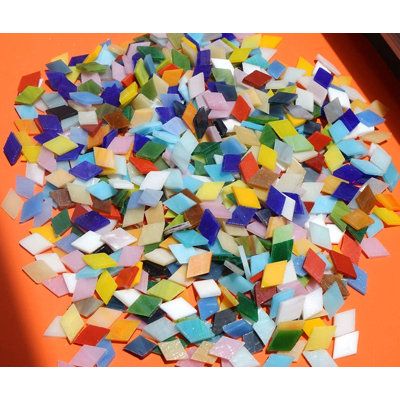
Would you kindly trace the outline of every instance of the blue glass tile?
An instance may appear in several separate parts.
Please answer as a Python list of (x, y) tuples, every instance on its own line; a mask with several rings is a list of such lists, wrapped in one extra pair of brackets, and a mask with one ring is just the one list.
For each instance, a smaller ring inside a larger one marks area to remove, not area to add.
[(337, 282), (334, 282), (329, 288), (323, 295), (323, 302), (324, 308), (327, 312), (329, 317), (332, 318), (336, 313), (342, 306), (344, 304), (344, 300)]
[(26, 176), (17, 176), (16, 179), (16, 193), (21, 196), (28, 199), (32, 197), (34, 193), (35, 182), (30, 179), (25, 177)]
[(214, 334), (209, 325), (203, 321), (199, 318), (196, 317), (191, 319), (187, 319), (176, 324), (176, 327), (179, 331), (190, 343), (194, 343), (210, 339), (214, 336)]
[(322, 87), (327, 88), (328, 88), (331, 83), (333, 79), (333, 76), (329, 72), (322, 68), (319, 68), (316, 73), (314, 77), (314, 81), (322, 86)]
[(203, 214), (200, 223), (198, 227), (199, 232), (205, 237), (208, 239), (209, 244), (213, 244), (216, 240), (218, 233), (220, 229), (220, 225), (218, 221), (211, 212), (210, 210), (206, 209)]
[(219, 279), (219, 283), (225, 287), (234, 294), (241, 293), (245, 293), (253, 289), (254, 285), (254, 284), (247, 280), (242, 276), (238, 274), (234, 273), (224, 276)]
[(13, 132), (11, 132), (8, 137), (3, 148), (3, 151), (10, 165), (14, 165), (17, 161), (20, 156), (22, 148), (21, 144), (18, 141), (16, 137)]
[(287, 300), (294, 297), (294, 291), (293, 289), (289, 289), (278, 293), (273, 296), (272, 299), (269, 316), (274, 319), (277, 315), (279, 307), (282, 301)]
[(200, 298), (197, 303), (197, 304), (199, 311), (200, 317), (202, 320), (206, 320), (217, 312), (219, 311), (219, 306), (218, 302), (217, 297), (209, 297), (207, 298)]
[(340, 119), (344, 124), (349, 131), (351, 131), (358, 125), (359, 121), (357, 117), (351, 109), (348, 109), (340, 118)]
[(94, 231), (98, 230), (110, 224), (110, 220), (104, 217), (95, 211), (90, 211), (86, 213), (81, 215), (80, 215), (74, 220), (74, 224), (78, 226), (81, 229), (85, 231), (90, 231), (88, 230)]
[(244, 319), (240, 319), (223, 326), (223, 330), (226, 334), (235, 339), (241, 337), (245, 334), (250, 332), (253, 330), (252, 325), (245, 320)]
[(349, 286), (351, 287), (360, 293), (364, 295), (366, 294), (367, 288), (367, 277), (368, 279), (367, 273), (358, 266), (354, 264), (355, 265), (353, 265), (357, 275), (357, 279), (348, 279), (346, 280)]
[(361, 123), (362, 123), (368, 127), (374, 127), (384, 122), (386, 120), (374, 112), (370, 110), (367, 109), (357, 114), (357, 117)]
[(233, 212), (232, 214), (232, 218), (227, 221), (228, 224), (244, 226), (248, 225), (252, 219), (254, 215), (257, 210), (256, 209), (242, 206), (237, 206)]
[(293, 360), (293, 357), (287, 355), (279, 354), (270, 354), (267, 360), (264, 364), (263, 367), (288, 367), (292, 364)]
[(346, 203), (349, 203), (357, 193), (358, 192), (358, 188), (350, 184), (345, 183), (341, 182), (332, 195), (334, 197), (338, 199), (342, 200)]
[(239, 171), (239, 164), (241, 160), (241, 155), (239, 154), (225, 154), (223, 157), (222, 167), (222, 171), (225, 172), (229, 172), (238, 173)]
[(129, 343), (124, 347), (124, 350), (141, 359), (145, 358), (147, 356), (153, 351), (156, 346), (156, 344), (148, 340), (144, 337), (143, 336), (139, 336)]
[(110, 341), (105, 339), (103, 339), (95, 346), (106, 349), (106, 351), (102, 356), (97, 363), (97, 367), (105, 367), (109, 366), (111, 362), (115, 357), (115, 352)]

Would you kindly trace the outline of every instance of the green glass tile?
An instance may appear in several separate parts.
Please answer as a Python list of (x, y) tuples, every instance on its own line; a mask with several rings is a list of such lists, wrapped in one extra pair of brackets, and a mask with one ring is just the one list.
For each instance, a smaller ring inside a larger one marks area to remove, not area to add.
[(108, 114), (110, 114), (117, 110), (118, 108), (110, 104), (106, 103), (100, 105), (96, 108), (96, 112), (98, 119), (103, 119), (104, 116)]
[(148, 99), (153, 100), (157, 97), (157, 92), (154, 83), (153, 79), (149, 79), (141, 88), (141, 93), (148, 98)]
[(156, 70), (157, 72), (161, 70), (167, 66), (171, 64), (170, 60), (166, 59), (160, 63), (156, 68)]
[(266, 125), (268, 122), (273, 121), (279, 120), (279, 118), (269, 115), (265, 115), (261, 116), (255, 116), (257, 117), (250, 116), (245, 120), (259, 125)]
[(64, 209), (57, 215), (53, 218), (52, 219), (51, 224), (56, 235), (61, 235), (63, 234), (72, 226), (70, 218), (67, 209)]
[(351, 211), (349, 207), (342, 201), (337, 201), (330, 215), (330, 218), (341, 231), (345, 231), (347, 226), (347, 225), (341, 218), (345, 215), (349, 213)]
[(291, 240), (293, 237), (293, 226), (292, 224), (288, 224), (286, 225), (280, 226), (276, 228), (275, 229), (273, 233), (273, 244), (275, 244), (286, 241)]
[(314, 103), (314, 107), (313, 114), (314, 118), (319, 118), (321, 115), (321, 107), (318, 105)]
[(224, 82), (230, 85), (234, 85), (234, 79), (232, 73), (229, 69), (213, 68), (212, 69), (212, 73), (214, 77), (215, 81), (220, 82)]
[(159, 298), (142, 294), (128, 309), (127, 312), (142, 316), (149, 317), (154, 313), (163, 300)]
[(226, 197), (235, 205), (237, 205), (236, 199), (233, 193), (229, 193), (231, 194), (227, 194)]
[(178, 67), (183, 69), (185, 71), (189, 70), (191, 67), (189, 57), (181, 53), (174, 49), (173, 48), (171, 52), (172, 56), (172, 63)]
[(126, 201), (130, 196), (131, 195), (131, 191), (129, 190), (119, 190), (112, 198), (111, 200), (113, 205), (114, 205), (119, 208), (123, 206)]
[(258, 239), (266, 251), (270, 251), (272, 247), (272, 241), (269, 239), (258, 238)]
[(303, 330), (283, 330), (277, 329), (274, 334), (269, 345), (267, 350), (268, 352), (281, 351), (291, 351), (298, 340), (302, 334)]
[(272, 245), (271, 256), (271, 258), (270, 263), (274, 262), (286, 260), (290, 260), (293, 246), (293, 239), (275, 244)]
[(148, 81), (149, 79), (149, 75), (145, 67), (143, 59), (139, 59), (136, 64), (135, 67), (134, 71), (135, 77), (137, 81), (141, 87), (145, 85)]
[(236, 306), (236, 310), (243, 316), (250, 318), (252, 321), (257, 322), (258, 320), (258, 308), (256, 304), (250, 299), (242, 293), (238, 293), (237, 298), (237, 299), (240, 303)]
[(81, 63), (76, 65), (77, 70), (81, 71), (82, 72), (87, 72), (91, 73), (95, 72), (96, 73), (103, 74), (107, 71), (109, 67), (107, 65), (103, 65), (96, 62), (91, 62), (87, 63)]
[(275, 140), (278, 139), (278, 138), (271, 126), (267, 124), (268, 125), (265, 125), (261, 133), (260, 138), (260, 143), (265, 145), (273, 149), (274, 147)]
[(150, 252), (158, 248), (159, 247), (159, 243), (155, 243), (153, 244), (149, 244), (144, 246), (144, 252), (145, 254)]
[(143, 57), (149, 54), (152, 58), (155, 63), (159, 63), (165, 59), (165, 57), (162, 51), (159, 47), (151, 46), (138, 46), (137, 49), (138, 51)]
[(33, 86), (27, 86), (16, 98), (15, 102), (19, 104), (30, 105), (34, 104), (41, 97), (44, 92), (44, 89), (42, 88), (37, 87)]
[(350, 226), (348, 225), (346, 229), (347, 229), (347, 231), (357, 242), (361, 243), (365, 235), (368, 228), (369, 227), (366, 227), (360, 230), (356, 230)]
[(315, 150), (314, 149), (313, 145), (301, 134), (297, 134), (299, 135), (288, 136), (284, 138), (283, 137), (284, 143), (285, 142), (292, 147), (294, 152), (302, 152)]
[(168, 229), (181, 224), (185, 222), (184, 216), (182, 214), (178, 214), (167, 226), (166, 229)]
[(130, 106), (128, 106), (124, 108), (123, 111), (124, 116), (129, 120), (131, 120), (133, 116), (133, 108)]
[(166, 33), (167, 37), (175, 49), (179, 49), (181, 46), (181, 41), (184, 36), (184, 34), (182, 33)]
[(173, 299), (185, 290), (183, 286), (169, 280), (163, 279), (147, 290), (147, 294), (150, 295), (161, 298), (165, 301), (169, 301)]
[(102, 87), (92, 80), (89, 80), (84, 83), (80, 85), (79, 84), (78, 91), (88, 92), (98, 95), (103, 91)]
[(157, 168), (160, 171), (171, 168), (169, 167), (163, 159), (164, 158), (160, 157), (155, 161), (154, 160), (154, 164)]
[(237, 46), (233, 43), (227, 39), (226, 38), (222, 38), (222, 41), (226, 44), (233, 49), (233, 50), (238, 48), (238, 46)]
[(166, 148), (166, 146), (152, 141), (150, 141), (146, 143), (145, 144), (136, 154), (137, 157), (142, 158), (149, 160), (153, 162), (161, 155)]
[(195, 170), (194, 174), (197, 175), (203, 176), (207, 176), (208, 175), (205, 170), (204, 168), (205, 164), (203, 162), (196, 160), (194, 162)]
[(302, 277), (298, 277), (298, 280), (305, 288), (310, 280), (310, 278), (306, 276)]
[(82, 236), (83, 234), (83, 233), (80, 229), (73, 225), (71, 231), (71, 233), (73, 233), (77, 235), (78, 236)]

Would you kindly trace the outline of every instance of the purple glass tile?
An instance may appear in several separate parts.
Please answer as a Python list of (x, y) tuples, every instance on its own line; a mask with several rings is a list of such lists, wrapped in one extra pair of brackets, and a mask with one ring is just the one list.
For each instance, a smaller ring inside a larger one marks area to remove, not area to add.
[(337, 177), (347, 181), (351, 183), (353, 183), (357, 181), (364, 176), (364, 174), (351, 164), (347, 164), (340, 167), (333, 172), (333, 175)]
[(74, 66), (78, 64), (83, 63), (85, 59), (86, 59), (88, 55), (86, 54), (82, 55), (80, 55), (71, 57), (69, 64), (69, 66)]
[(59, 120), (56, 115), (39, 115), (38, 117), (38, 121), (42, 132), (47, 131), (53, 131), (56, 133), (61, 133), (63, 132), (60, 121)]
[(220, 229), (220, 224), (211, 212), (210, 210), (206, 209), (203, 214), (200, 223), (198, 227), (199, 231), (202, 235), (208, 239), (210, 245), (214, 244)]
[(75, 166), (69, 170), (69, 173), (76, 177), (85, 181), (95, 177), (103, 171), (104, 170), (100, 167), (87, 161), (83, 161)]
[(112, 105), (116, 107), (119, 107), (120, 103), (119, 99), (120, 95), (120, 91), (117, 86), (115, 84), (111, 86), (106, 88), (101, 95), (101, 97), (103, 100), (103, 102)]
[(174, 101), (180, 101), (180, 98), (178, 94), (174, 93), (166, 93), (160, 95), (160, 99), (163, 106), (164, 107), (172, 107)]
[(286, 199), (284, 194), (283, 194), (275, 188), (272, 185), (269, 190), (268, 195), (266, 202), (266, 206), (276, 214), (281, 215), (284, 205)]
[(225, 154), (223, 157), (222, 167), (222, 171), (225, 172), (231, 172), (235, 173), (239, 172), (239, 164), (241, 160), (241, 155), (239, 154)]
[(237, 206), (235, 210), (233, 211), (232, 218), (227, 221), (228, 224), (246, 226), (249, 224), (254, 215), (257, 210), (256, 209), (242, 206)]
[(80, 155), (82, 150), (84, 147), (85, 146), (81, 144), (77, 144), (79, 145), (74, 149), (70, 151), (59, 156), (56, 156), (56, 160), (57, 162), (64, 161), (69, 161), (76, 160), (79, 156)]
[(107, 148), (111, 143), (116, 136), (117, 138), (118, 132), (116, 129), (113, 129), (104, 136), (102, 144), (102, 147)]
[(43, 225), (50, 220), (52, 216), (53, 204), (53, 200), (50, 198), (45, 198), (42, 205), (42, 210), (40, 214), (34, 216), (34, 224), (33, 222), (34, 227), (38, 227)]
[(295, 205), (294, 214), (304, 214), (304, 207), (299, 195), (297, 193), (285, 192), (284, 193), (284, 194), (294, 200), (295, 200)]
[(176, 116), (173, 107), (157, 107), (155, 109), (158, 115), (160, 120), (163, 124), (167, 122), (171, 119)]
[(134, 148), (133, 146), (134, 153), (138, 152), (146, 143), (150, 141), (150, 139), (144, 135), (136, 134), (134, 138)]
[(211, 56), (211, 52), (208, 48), (207, 50), (202, 50), (198, 52), (197, 56), (196, 65), (208, 65), (210, 64)]
[(357, 193), (359, 189), (353, 185), (342, 182), (341, 182), (335, 191), (332, 195), (334, 197), (338, 199), (342, 200), (346, 203), (349, 203)]
[(34, 138), (39, 144), (43, 144), (59, 136), (57, 132), (55, 131), (50, 130), (34, 136)]
[(16, 137), (13, 132), (10, 132), (10, 133), (7, 139), (3, 148), (3, 151), (8, 161), (9, 161), (10, 165), (14, 165), (17, 161), (20, 156), (22, 148), (21, 144), (18, 141)]
[(359, 120), (352, 110), (350, 109), (348, 109), (340, 118), (340, 119), (344, 124), (346, 127), (350, 132), (358, 125), (359, 121)]
[(74, 222), (78, 227), (85, 231), (96, 231), (108, 225), (110, 222), (109, 220), (101, 215), (95, 211), (91, 211), (89, 212), (81, 215), (76, 218)]
[(329, 72), (322, 68), (319, 68), (316, 73), (314, 77), (314, 81), (320, 85), (325, 88), (328, 88), (333, 79), (333, 77)]

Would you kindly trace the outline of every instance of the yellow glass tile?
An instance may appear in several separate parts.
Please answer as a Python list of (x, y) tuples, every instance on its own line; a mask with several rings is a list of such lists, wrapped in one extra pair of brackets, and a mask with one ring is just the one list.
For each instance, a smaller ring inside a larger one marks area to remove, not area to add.
[(101, 45), (97, 45), (95, 49), (85, 58), (84, 63), (88, 63), (92, 62), (96, 60), (99, 54), (102, 49), (102, 47)]
[(384, 207), (390, 210), (395, 211), (400, 211), (400, 203), (398, 199), (391, 193), (382, 193), (384, 194), (379, 194), (375, 195), (377, 201)]
[(274, 170), (275, 170), (277, 158), (277, 152), (269, 147), (264, 145), (265, 144), (261, 144), (257, 162), (264, 167), (269, 169), (273, 171)]
[(324, 326), (326, 325), (321, 318), (315, 318), (307, 320), (304, 323), (303, 330), (309, 338), (314, 328), (315, 327), (320, 326), (318, 327)]
[(220, 284), (219, 283), (219, 288), (220, 286), (222, 296), (221, 309), (222, 311), (222, 302), (226, 303), (224, 304), (229, 304), (230, 306), (225, 308), (229, 308), (237, 306), (239, 303), (235, 296), (224, 286)]
[(84, 326), (84, 322), (81, 317), (75, 305), (71, 304), (67, 311), (65, 312), (60, 321), (62, 327), (69, 341), (69, 342), (73, 342), (78, 333), (81, 331)]
[(29, 136), (27, 132), (23, 131), (15, 131), (15, 135), (18, 141), (22, 146), (26, 146), (35, 145), (36, 142), (35, 142), (31, 136)]
[(267, 264), (264, 270), (261, 285), (262, 288), (276, 286), (282, 283), (283, 281), (287, 263), (287, 261), (280, 261), (276, 262)]
[(358, 110), (364, 110), (368, 108), (368, 105), (366, 103), (359, 99), (355, 99), (351, 104), (351, 108), (353, 111)]
[(241, 47), (243, 48), (238, 48), (234, 49), (229, 58), (232, 64), (244, 62), (248, 57), (251, 51), (251, 49), (249, 48), (245, 48)]
[(67, 52), (65, 52), (61, 54), (54, 57), (49, 61), (52, 62), (60, 60), (63, 61), (67, 66), (69, 62), (69, 53)]
[(287, 119), (291, 122), (294, 127), (298, 127), (302, 125), (306, 122), (306, 120), (302, 118), (298, 118), (294, 117), (290, 114), (286, 114)]
[(38, 233), (52, 243), (53, 243), (57, 242), (60, 238), (60, 236), (56, 236), (53, 228), (50, 223), (46, 225), (43, 225), (45, 226), (31, 228), (30, 231), (32, 233)]
[(22, 131), (25, 132), (30, 135), (35, 135), (40, 133), (40, 131), (34, 120), (25, 120), (17, 119), (19, 120), (14, 121), (15, 126), (17, 127), (18, 131)]
[(209, 201), (216, 200), (220, 193), (224, 185), (224, 182), (205, 182), (200, 187), (197, 192), (196, 195), (201, 201)]
[(268, 123), (273, 129), (280, 138), (283, 139), (286, 137), (293, 136), (297, 135), (298, 133), (294, 127), (291, 123), (291, 122), (286, 119), (283, 120), (271, 121)]
[(336, 326), (317, 326), (313, 328), (310, 336), (306, 346), (304, 350), (309, 351), (323, 349), (327, 349), (331, 343), (335, 333)]
[(107, 254), (105, 253), (96, 253), (94, 254), (87, 254), (83, 256), (82, 255), (82, 260), (89, 266), (94, 269), (101, 269), (115, 267), (118, 265), (116, 261)]
[(332, 82), (333, 85), (338, 86), (350, 86), (352, 81), (351, 77), (349, 76), (343, 76), (345, 75), (338, 76), (334, 75)]
[(36, 163), (38, 159), (41, 150), (41, 146), (35, 145), (24, 145), (26, 146), (22, 146), (22, 153), (28, 162), (32, 163)]
[(59, 135), (59, 136), (44, 143), (43, 146), (57, 155), (62, 155), (78, 147), (78, 145), (74, 142), (68, 138), (62, 135)]
[(138, 269), (138, 271), (131, 285), (132, 288), (140, 282), (143, 269), (143, 263), (144, 262), (140, 261), (135, 265)]
[(305, 256), (309, 249), (311, 249), (315, 252), (317, 253), (321, 252), (321, 249), (307, 239), (303, 239), (295, 240), (293, 246), (293, 253), (297, 256), (301, 255)]
[(120, 320), (115, 321), (111, 327), (109, 332), (106, 337), (106, 339), (115, 342), (120, 342), (124, 343), (128, 342), (131, 337), (141, 322), (138, 320), (118, 319)]
[(309, 62), (304, 58), (303, 57), (299, 57), (296, 67), (297, 68), (302, 69), (306, 71), (306, 76), (311, 76), (314, 68), (314, 65)]
[(101, 167), (106, 168), (114, 169), (115, 167), (114, 153), (110, 150), (104, 148), (98, 147), (94, 147), (94, 156), (96, 164), (97, 165)]
[(181, 42), (184, 43), (190, 47), (195, 50), (197, 50), (196, 45), (191, 41), (185, 37), (182, 37), (182, 38)]
[(119, 102), (120, 100), (121, 106), (121, 107), (125, 107), (127, 105), (135, 98), (138, 93), (138, 86), (136, 82), (133, 82), (120, 93)]
[(209, 352), (214, 345), (214, 343), (203, 341), (193, 354), (191, 357), (191, 359), (211, 365), (217, 360), (217, 357), (210, 354), (209, 353)]
[(117, 285), (115, 281), (111, 275), (106, 269), (99, 277), (96, 286), (96, 291), (97, 293), (105, 304), (108, 304), (116, 289), (117, 289)]
[(376, 207), (376, 205), (372, 211), (372, 212), (386, 224), (390, 226), (393, 226), (400, 225), (400, 216), (396, 213), (395, 212), (384, 207)]
[(302, 330), (304, 325), (305, 320), (295, 320), (293, 321), (288, 321), (282, 322), (277, 325), (277, 329), (280, 330)]
[(65, 187), (67, 184), (73, 182), (76, 178), (63, 169), (59, 169), (46, 176), (46, 181), (56, 187), (59, 188)]
[(324, 186), (323, 186), (321, 191), (324, 193), (329, 194), (333, 194), (339, 185), (343, 182), (347, 183), (348, 182), (340, 178), (336, 177), (332, 175), (328, 175), (325, 179), (324, 182)]
[(251, 208), (257, 208), (257, 209), (261, 208), (259, 201), (253, 189), (249, 188), (247, 188), (235, 187), (237, 186), (233, 187), (233, 192), (238, 205)]
[(166, 239), (159, 244), (159, 247), (168, 250), (170, 245), (178, 244), (181, 242), (179, 242), (171, 236), (168, 236)]
[(261, 39), (261, 34), (255, 34), (253, 35), (247, 36), (242, 40), (241, 47), (246, 48), (254, 49), (258, 47), (260, 47), (259, 46)]
[(282, 37), (278, 36), (269, 35), (263, 34), (261, 38), (259, 46), (265, 48), (276, 48), (282, 40)]
[(74, 66), (70, 66), (71, 72), (67, 74), (66, 73), (66, 77), (70, 82), (75, 83), (78, 79), (80, 75), (80, 71)]
[(335, 171), (338, 168), (342, 165), (345, 160), (345, 159), (338, 147), (334, 144), (330, 145), (324, 156), (325, 162), (331, 172)]

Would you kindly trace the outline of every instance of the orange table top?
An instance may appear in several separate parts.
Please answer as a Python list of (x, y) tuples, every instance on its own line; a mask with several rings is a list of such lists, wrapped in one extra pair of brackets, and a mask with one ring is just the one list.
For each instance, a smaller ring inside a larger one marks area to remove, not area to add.
[[(56, 366), (58, 360), (69, 361), (78, 349), (78, 345), (69, 345), (65, 339), (45, 338), (43, 332), (56, 315), (63, 315), (70, 302), (70, 297), (57, 298), (43, 286), (37, 285), (23, 273), (22, 266), (32, 261), (32, 257), (18, 245), (18, 241), (26, 235), (31, 223), (18, 224), (0, 210), (0, 278), (1, 286), (0, 309), (0, 366)], [(400, 269), (398, 263), (400, 256), (400, 227), (386, 229), (377, 235), (390, 253), (390, 257), (370, 260), (362, 256), (360, 266), (368, 272), (368, 286), (367, 295), (363, 296), (352, 290), (341, 312), (356, 307), (356, 327), (360, 332), (358, 351), (356, 355), (337, 360), (338, 366), (400, 366), (400, 348), (398, 344), (398, 333), (400, 329), (400, 309), (397, 296), (400, 279)], [(389, 108), (386, 124), (386, 129), (393, 133), (393, 138), (382, 146), (392, 155), (396, 167), (400, 169), (400, 120), (399, 83), (365, 37), (359, 34), (282, 34), (283, 38), (275, 58), (287, 65), (295, 66), (300, 55), (312, 61), (317, 53), (321, 53), (338, 67), (344, 75), (353, 76), (353, 86), (361, 92), (368, 101), (379, 100)], [(9, 131), (14, 129), (13, 122), (18, 118), (13, 106), (20, 77), (38, 70), (44, 70), (44, 66), (51, 58), (64, 52), (74, 55), (83, 54), (90, 51), (99, 43), (109, 39), (116, 43), (128, 42), (135, 34), (0, 34), (0, 43), (3, 56), (0, 66), (0, 126), (1, 136), (0, 145), (3, 146)], [(15, 187), (15, 176), (25, 174), (24, 163), (19, 163), (11, 169), (4, 156), (0, 156), (0, 200), (4, 197), (10, 187)], [(117, 354), (111, 366), (159, 366), (164, 365), (160, 356), (152, 355), (141, 361), (121, 350), (123, 345), (113, 344)], [(295, 365), (306, 366), (306, 360), (302, 359)], [(267, 357), (260, 353), (255, 356), (261, 361)], [(400, 193), (399, 186), (394, 192), (398, 197)]]

